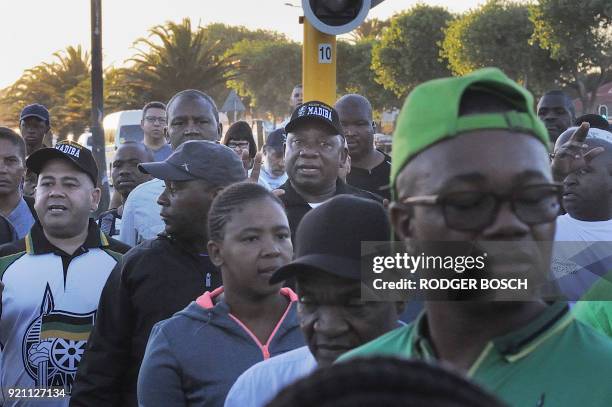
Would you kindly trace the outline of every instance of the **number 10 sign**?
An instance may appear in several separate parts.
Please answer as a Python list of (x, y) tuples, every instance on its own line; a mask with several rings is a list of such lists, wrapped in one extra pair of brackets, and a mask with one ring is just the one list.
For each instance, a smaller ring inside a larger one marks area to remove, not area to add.
[(332, 62), (332, 48), (331, 44), (325, 43), (321, 43), (319, 44), (318, 45), (318, 63), (321, 64), (331, 64)]

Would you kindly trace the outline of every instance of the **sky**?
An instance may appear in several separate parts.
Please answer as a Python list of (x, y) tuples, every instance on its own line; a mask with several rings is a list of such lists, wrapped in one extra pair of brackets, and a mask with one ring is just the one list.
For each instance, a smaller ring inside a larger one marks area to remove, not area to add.
[[(179, 22), (183, 17), (190, 17), (193, 23), (207, 24), (217, 22), (233, 25), (243, 25), (251, 29), (271, 29), (285, 34), (291, 39), (301, 42), (302, 26), (297, 23), (302, 12), (301, 8), (290, 7), (283, 3), (291, 3), (298, 6), (302, 3), (297, 0), (102, 0), (103, 63), (105, 67), (112, 65), (119, 66), (136, 52), (132, 47), (134, 40), (147, 35), (147, 29), (170, 20)], [(0, 89), (10, 85), (20, 77), (23, 71), (40, 63), (53, 61), (53, 53), (72, 45), (82, 45), (85, 50), (90, 50), (90, 0), (0, 0), (0, 15), (2, 19), (0, 26), (0, 53), (2, 60), (0, 67)], [(367, 17), (386, 19), (396, 13), (411, 7), (420, 0), (385, 0), (371, 11)], [(485, 0), (421, 0), (421, 3), (443, 6), (454, 12), (460, 12), (481, 5)]]

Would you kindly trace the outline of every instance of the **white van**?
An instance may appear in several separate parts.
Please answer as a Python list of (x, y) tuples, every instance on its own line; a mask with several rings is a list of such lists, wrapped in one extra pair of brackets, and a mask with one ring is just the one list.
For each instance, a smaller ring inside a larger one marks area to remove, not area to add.
[(104, 136), (105, 140), (106, 162), (109, 167), (108, 172), (111, 172), (110, 166), (114, 159), (115, 152), (119, 145), (126, 141), (135, 141), (142, 142), (144, 139), (144, 134), (141, 126), (142, 110), (126, 110), (112, 113), (107, 115), (103, 120)]
[(141, 129), (142, 110), (126, 110), (112, 113), (106, 116), (103, 121), (105, 140), (105, 145), (114, 145), (116, 149), (121, 144), (126, 141), (133, 141), (142, 142), (144, 138), (144, 134), (142, 128)]

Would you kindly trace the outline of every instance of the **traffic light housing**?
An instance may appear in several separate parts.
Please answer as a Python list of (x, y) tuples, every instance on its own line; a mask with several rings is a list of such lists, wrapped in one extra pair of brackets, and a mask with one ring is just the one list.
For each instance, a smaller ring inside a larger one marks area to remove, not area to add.
[[(323, 33), (331, 35), (338, 35), (347, 33), (358, 27), (365, 19), (372, 5), (372, 0), (302, 0), (302, 5), (304, 12), (306, 18), (315, 29)], [(381, 1), (375, 1), (375, 5)]]

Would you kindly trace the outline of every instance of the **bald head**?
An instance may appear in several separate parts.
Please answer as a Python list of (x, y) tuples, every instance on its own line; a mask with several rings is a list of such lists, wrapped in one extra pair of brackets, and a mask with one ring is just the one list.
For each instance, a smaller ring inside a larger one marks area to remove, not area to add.
[(349, 152), (355, 164), (357, 164), (374, 151), (374, 134), (375, 130), (372, 118), (372, 108), (370, 103), (365, 97), (355, 94), (349, 94), (340, 98), (334, 106), (338, 113), (348, 145)]
[(364, 109), (367, 113), (368, 120), (372, 122), (372, 108), (371, 104), (368, 99), (363, 96), (356, 94), (348, 94), (341, 97), (336, 103), (334, 107), (337, 110), (341, 108), (346, 109)]

